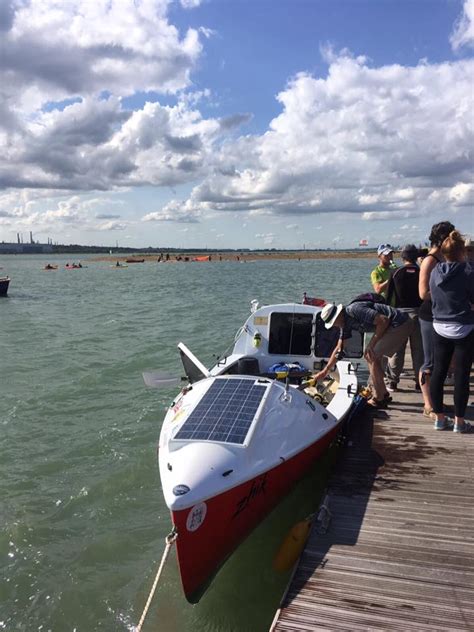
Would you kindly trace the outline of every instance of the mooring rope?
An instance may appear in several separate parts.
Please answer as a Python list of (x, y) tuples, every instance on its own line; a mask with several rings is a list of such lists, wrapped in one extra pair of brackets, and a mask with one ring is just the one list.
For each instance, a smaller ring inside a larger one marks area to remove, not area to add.
[(135, 632), (140, 632), (142, 628), (145, 619), (152, 600), (166, 561), (170, 550), (176, 539), (178, 534), (174, 526), (172, 530), (166, 537), (166, 544), (160, 564), (157, 572), (155, 578), (153, 585), (150, 592), (141, 617), (139, 622), (135, 629)]

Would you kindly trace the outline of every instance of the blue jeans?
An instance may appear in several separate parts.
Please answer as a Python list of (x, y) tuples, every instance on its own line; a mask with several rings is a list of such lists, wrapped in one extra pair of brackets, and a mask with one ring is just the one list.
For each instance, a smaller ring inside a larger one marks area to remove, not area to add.
[(424, 360), (420, 368), (423, 373), (432, 373), (434, 361), (434, 336), (435, 332), (433, 326), (433, 322), (420, 319), (419, 321), (423, 348)]

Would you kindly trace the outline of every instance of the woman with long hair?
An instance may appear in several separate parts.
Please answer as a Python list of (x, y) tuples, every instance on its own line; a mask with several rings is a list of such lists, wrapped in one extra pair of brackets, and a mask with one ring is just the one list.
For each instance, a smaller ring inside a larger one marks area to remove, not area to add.
[(452, 359), (454, 356), (454, 407), (455, 413), (454, 432), (466, 433), (474, 432), (474, 426), (465, 421), (464, 417), (469, 397), (469, 383), (474, 351), (474, 271), (466, 259), (466, 249), (464, 237), (454, 229), (442, 243), (441, 252), (446, 261), (435, 265), (430, 278), (430, 288), (433, 317), (434, 366), (430, 384), (430, 391), (435, 417), (434, 427), (438, 430), (451, 429), (452, 425), (446, 419), (444, 412), (444, 382)]
[(419, 281), (419, 295), (423, 302), (419, 309), (419, 321), (423, 346), (424, 360), (418, 378), (424, 402), (423, 415), (429, 418), (434, 418), (433, 411), (433, 406), (430, 393), (430, 378), (433, 368), (433, 337), (434, 333), (430, 289), (429, 284), (431, 274), (436, 265), (444, 260), (440, 247), (446, 238), (455, 228), (450, 222), (445, 221), (433, 225), (429, 236), (430, 244), (429, 251), (421, 263)]

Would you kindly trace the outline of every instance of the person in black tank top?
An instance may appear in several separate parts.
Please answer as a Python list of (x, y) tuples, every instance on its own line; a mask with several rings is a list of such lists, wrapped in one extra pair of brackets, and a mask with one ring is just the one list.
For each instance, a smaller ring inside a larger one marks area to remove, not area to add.
[[(431, 299), (426, 299), (421, 301), (420, 298), (421, 304), (419, 310), (419, 318), (426, 321), (431, 322), (433, 321), (432, 308), (431, 303)], [(438, 263), (443, 261), (443, 257), (437, 254), (439, 253), (429, 253), (425, 258), (431, 257), (436, 261), (431, 268), (432, 270), (436, 265)]]
[[(422, 341), (418, 315), (418, 311), (422, 301), (419, 295), (419, 282), (420, 268), (416, 262), (420, 251), (414, 244), (408, 244), (401, 250), (401, 255), (404, 265), (396, 270), (390, 278), (387, 290), (387, 303), (406, 313), (412, 321), (413, 325), (409, 338), (414, 378), (417, 390), (421, 390), (419, 383), (419, 372), (424, 359)], [(398, 352), (403, 359), (405, 356), (406, 342)]]

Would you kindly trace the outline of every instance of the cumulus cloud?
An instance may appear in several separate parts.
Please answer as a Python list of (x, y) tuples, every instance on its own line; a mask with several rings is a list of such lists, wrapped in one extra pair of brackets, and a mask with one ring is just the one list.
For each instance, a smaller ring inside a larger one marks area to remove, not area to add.
[(219, 120), (220, 127), (225, 130), (235, 128), (247, 123), (252, 119), (252, 115), (249, 113), (245, 113), (243, 114), (236, 114), (223, 118)]
[(129, 227), (129, 223), (125, 222), (109, 221), (110, 222), (105, 222), (97, 226), (97, 230), (104, 231), (120, 231), (125, 230)]
[(464, 46), (474, 47), (474, 0), (465, 0), (463, 7), (463, 11), (459, 19), (456, 23), (452, 34), (450, 40), (453, 50), (457, 50)]
[(180, 0), (180, 3), (183, 8), (190, 9), (198, 7), (201, 3), (201, 0)]
[[(91, 2), (50, 0), (6, 1), (0, 9), (2, 56), (0, 67), (0, 188), (7, 191), (0, 198), (2, 220), (57, 222), (88, 226), (100, 225), (103, 230), (121, 230), (126, 221), (102, 207), (99, 213), (93, 202), (71, 201), (81, 192), (110, 192), (147, 185), (162, 187), (193, 186), (188, 199), (172, 201), (143, 215), (142, 222), (196, 223), (205, 216), (224, 212), (243, 213), (256, 217), (276, 215), (283, 217), (347, 212), (369, 220), (399, 219), (465, 209), (473, 203), (472, 176), (474, 138), (472, 81), (474, 60), (464, 58), (453, 63), (373, 66), (368, 58), (322, 47), (329, 68), (320, 77), (305, 73), (295, 75), (276, 97), (281, 111), (262, 134), (239, 135), (240, 128), (251, 120), (251, 114), (239, 112), (213, 118), (200, 113), (200, 104), (213, 98), (208, 88), (193, 91), (190, 78), (202, 52), (202, 39), (212, 35), (204, 27), (181, 33), (168, 19), (169, 0), (98, 0)], [(466, 0), (463, 14), (452, 36), (453, 47), (471, 43), (474, 0)], [(139, 94), (151, 100), (131, 111), (124, 97)], [(49, 209), (40, 211), (33, 203), (47, 196), (54, 200)], [(156, 101), (163, 93), (175, 95), (169, 106)], [(181, 6), (188, 9), (198, 6), (199, 0), (181, 0)], [(8, 198), (12, 189), (29, 193), (25, 197)], [(63, 207), (52, 195), (63, 192)]]
[[(2, 223), (12, 225), (13, 219), (17, 230), (34, 228), (40, 232), (48, 230), (63, 231), (66, 227), (90, 231), (97, 230), (123, 230), (131, 223), (124, 221), (120, 222), (116, 221), (121, 216), (108, 213), (99, 213), (93, 214), (93, 209), (103, 204), (114, 204), (116, 201), (105, 198), (82, 199), (79, 195), (68, 196), (58, 199), (57, 192), (51, 191), (41, 200), (30, 200), (29, 196), (35, 194), (25, 190), (20, 193), (14, 192), (0, 196), (0, 217), (9, 218), (9, 220)], [(95, 220), (109, 220), (99, 222)]]
[(255, 234), (255, 238), (262, 241), (264, 245), (268, 246), (273, 244), (274, 243), (276, 238), (275, 234), (270, 232), (271, 233), (259, 233)]
[(449, 192), (449, 200), (453, 203), (455, 207), (466, 206), (474, 206), (474, 184), (470, 183), (466, 183), (460, 182), (455, 185)]
[(146, 103), (141, 110), (133, 112), (124, 110), (120, 100), (114, 97), (106, 99), (90, 97), (68, 105), (63, 109), (40, 113), (19, 132), (15, 134), (15, 142), (5, 143), (3, 168), (0, 167), (0, 183), (3, 179), (3, 187), (19, 187), (78, 190), (111, 190), (117, 187), (146, 184), (173, 186), (203, 175), (208, 166), (214, 143), (221, 132), (220, 123), (217, 119), (204, 119), (198, 111), (179, 103), (175, 106), (162, 106), (158, 103)]
[(96, 219), (118, 219), (122, 216), (115, 214), (103, 213), (99, 213), (95, 215)]
[[(204, 120), (195, 108), (198, 101), (211, 97), (208, 90), (186, 93), (192, 71), (202, 50), (198, 30), (190, 29), (183, 35), (167, 20), (168, 0), (139, 0), (132, 2), (117, 0), (98, 0), (91, 2), (48, 0), (31, 0), (27, 2), (7, 0), (0, 11), (0, 29), (2, 33), (2, 53), (0, 65), (0, 188), (59, 189), (73, 191), (106, 190), (138, 184), (175, 185), (199, 176), (215, 136), (226, 133), (220, 120)], [(151, 92), (176, 94), (177, 106), (165, 107), (157, 103), (148, 103), (133, 113), (123, 105), (123, 96)], [(182, 4), (189, 8), (199, 5), (198, 0), (188, 0)]]
[(136, 2), (124, 2), (120, 0), (96, 0), (90, 2), (47, 0), (31, 0), (27, 2), (9, 2), (0, 15), (0, 23), (3, 27), (2, 46), (2, 84), (16, 107), (41, 106), (45, 101), (75, 95), (92, 95), (104, 90), (121, 95), (131, 94), (138, 90), (148, 91), (175, 92), (189, 84), (189, 76), (202, 50), (198, 32), (190, 28), (183, 38), (167, 18), (168, 0), (140, 0)]
[(466, 185), (471, 181), (473, 159), (472, 78), (474, 71), (474, 61), (468, 59), (450, 63), (404, 67), (398, 65), (371, 67), (363, 57), (333, 56), (326, 77), (315, 77), (305, 73), (297, 75), (277, 97), (282, 107), (282, 113), (271, 121), (269, 130), (263, 136), (248, 136), (223, 144), (217, 158), (218, 166), (193, 191), (189, 200), (197, 211), (246, 211), (256, 215), (265, 213), (295, 215), (342, 212), (359, 214), (366, 219), (391, 219), (430, 214), (434, 211), (452, 208), (456, 199), (448, 195), (451, 187)]
[(195, 223), (199, 221), (199, 217), (191, 201), (182, 202), (176, 201), (172, 201), (167, 204), (159, 211), (151, 212), (142, 217), (142, 222), (166, 222), (170, 221), (182, 223)]

